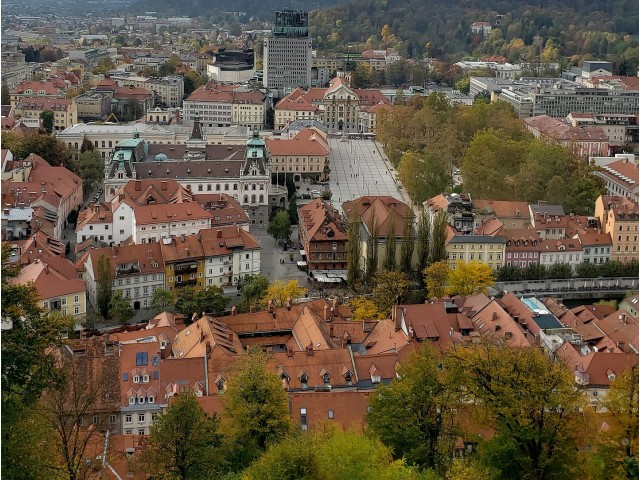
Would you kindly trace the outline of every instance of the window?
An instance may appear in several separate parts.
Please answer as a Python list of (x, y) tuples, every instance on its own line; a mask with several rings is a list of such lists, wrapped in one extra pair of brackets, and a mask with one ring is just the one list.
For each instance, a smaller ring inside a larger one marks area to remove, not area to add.
[(132, 416), (131, 414), (127, 414), (126, 416), (125, 414), (125, 423), (132, 423)]
[(333, 410), (329, 410), (328, 413), (328, 418), (330, 419), (334, 419), (334, 412)]
[(300, 411), (300, 422), (302, 430), (305, 431), (307, 430), (307, 412), (306, 408), (301, 408)]
[(151, 396), (148, 396), (147, 402), (150, 403), (154, 403), (154, 399), (155, 400), (153, 395), (149, 395)]
[(125, 434), (127, 435), (131, 435), (132, 434), (132, 430), (128, 429), (130, 430), (125, 430)]
[(144, 383), (148, 383), (149, 381), (149, 376), (150, 375), (147, 374), (143, 375), (143, 377), (142, 382)]
[(116, 416), (115, 414), (111, 414), (109, 418), (109, 422), (113, 424), (114, 423), (116, 423)]
[(80, 313), (80, 310), (78, 306), (74, 306), (74, 314), (76, 315)]
[(129, 404), (131, 405), (135, 404), (135, 397), (129, 397)]
[(140, 376), (138, 375), (134, 375), (133, 378), (133, 383), (140, 383)]
[(67, 306), (67, 300), (66, 298), (62, 298), (61, 301), (61, 305), (65, 306), (66, 304)]
[(138, 431), (138, 435), (143, 435), (145, 434), (145, 430), (143, 429), (139, 429)]

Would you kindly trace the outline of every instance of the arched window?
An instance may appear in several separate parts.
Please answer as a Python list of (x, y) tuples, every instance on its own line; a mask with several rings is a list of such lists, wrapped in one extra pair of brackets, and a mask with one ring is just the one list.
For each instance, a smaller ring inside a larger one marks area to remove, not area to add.
[(251, 197), (251, 203), (254, 204), (256, 203), (256, 196), (254, 193)]
[(244, 203), (248, 203), (248, 195), (245, 195), (244, 198)]
[(262, 203), (264, 202), (264, 195), (260, 195), (259, 198), (259, 202)]

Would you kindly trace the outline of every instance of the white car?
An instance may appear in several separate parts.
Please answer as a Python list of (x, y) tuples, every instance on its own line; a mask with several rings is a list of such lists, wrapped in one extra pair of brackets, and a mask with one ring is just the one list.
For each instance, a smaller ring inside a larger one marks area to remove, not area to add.
[(313, 195), (318, 195), (318, 196), (320, 195), (320, 191), (316, 190), (311, 190), (310, 194), (311, 193)]

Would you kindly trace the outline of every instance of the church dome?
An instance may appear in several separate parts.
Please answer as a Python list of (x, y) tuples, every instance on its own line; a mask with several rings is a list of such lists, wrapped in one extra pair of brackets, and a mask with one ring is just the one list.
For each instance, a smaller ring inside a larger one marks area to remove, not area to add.
[(167, 155), (163, 153), (159, 153), (155, 156), (155, 160), (158, 161), (164, 161), (168, 159)]

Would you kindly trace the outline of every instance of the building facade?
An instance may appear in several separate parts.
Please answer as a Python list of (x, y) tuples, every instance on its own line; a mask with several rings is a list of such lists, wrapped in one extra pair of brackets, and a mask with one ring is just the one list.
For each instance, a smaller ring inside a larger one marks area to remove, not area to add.
[(269, 88), (282, 90), (286, 88), (307, 87), (311, 86), (312, 52), (312, 41), (308, 34), (308, 13), (300, 10), (285, 10), (276, 12), (276, 20), (272, 31), (272, 35), (265, 38), (263, 43), (264, 49), (264, 85)]

